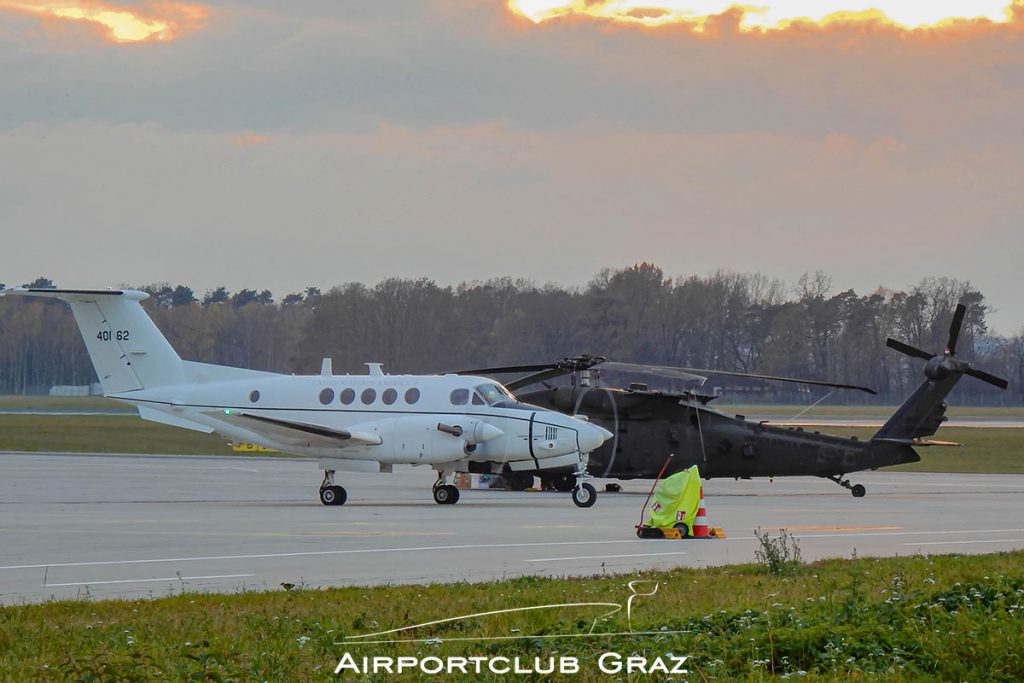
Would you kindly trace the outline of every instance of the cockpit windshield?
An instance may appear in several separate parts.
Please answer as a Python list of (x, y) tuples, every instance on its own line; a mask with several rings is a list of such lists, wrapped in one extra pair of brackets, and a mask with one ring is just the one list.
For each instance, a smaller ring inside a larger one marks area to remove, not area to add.
[(510, 400), (514, 401), (517, 400), (511, 392), (503, 386), (499, 384), (483, 384), (475, 387), (475, 392), (485, 401), (487, 405), (494, 405), (500, 402)]

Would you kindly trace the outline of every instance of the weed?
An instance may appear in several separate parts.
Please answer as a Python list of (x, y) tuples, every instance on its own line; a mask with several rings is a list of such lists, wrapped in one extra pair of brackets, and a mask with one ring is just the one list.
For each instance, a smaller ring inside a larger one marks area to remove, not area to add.
[(798, 542), (792, 534), (782, 528), (778, 537), (773, 537), (767, 532), (760, 529), (753, 531), (759, 543), (759, 548), (755, 552), (755, 560), (771, 575), (778, 576), (793, 574), (802, 566), (801, 554)]

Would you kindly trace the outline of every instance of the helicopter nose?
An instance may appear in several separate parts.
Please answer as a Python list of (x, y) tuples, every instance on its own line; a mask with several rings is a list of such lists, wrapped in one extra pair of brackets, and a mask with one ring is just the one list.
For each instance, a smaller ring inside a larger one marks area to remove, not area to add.
[(581, 452), (590, 452), (596, 449), (613, 436), (611, 432), (597, 425), (589, 423), (584, 423), (579, 430), (579, 443)]

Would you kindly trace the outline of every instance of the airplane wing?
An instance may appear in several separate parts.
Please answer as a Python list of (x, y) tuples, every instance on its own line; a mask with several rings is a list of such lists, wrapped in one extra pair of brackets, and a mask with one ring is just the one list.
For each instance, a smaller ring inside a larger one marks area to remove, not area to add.
[(285, 444), (331, 448), (380, 445), (383, 441), (378, 434), (371, 432), (363, 432), (333, 428), (304, 422), (273, 418), (236, 410), (211, 412), (207, 414), (218, 419), (246, 429), (279, 443)]

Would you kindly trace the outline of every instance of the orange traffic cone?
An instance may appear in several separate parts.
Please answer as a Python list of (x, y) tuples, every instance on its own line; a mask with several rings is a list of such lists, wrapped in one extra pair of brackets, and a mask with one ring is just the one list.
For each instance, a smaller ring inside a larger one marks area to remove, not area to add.
[(701, 486), (700, 493), (700, 498), (699, 507), (696, 518), (692, 526), (692, 536), (695, 538), (705, 538), (709, 537), (709, 528), (706, 517), (705, 503), (703, 493), (703, 489)]

